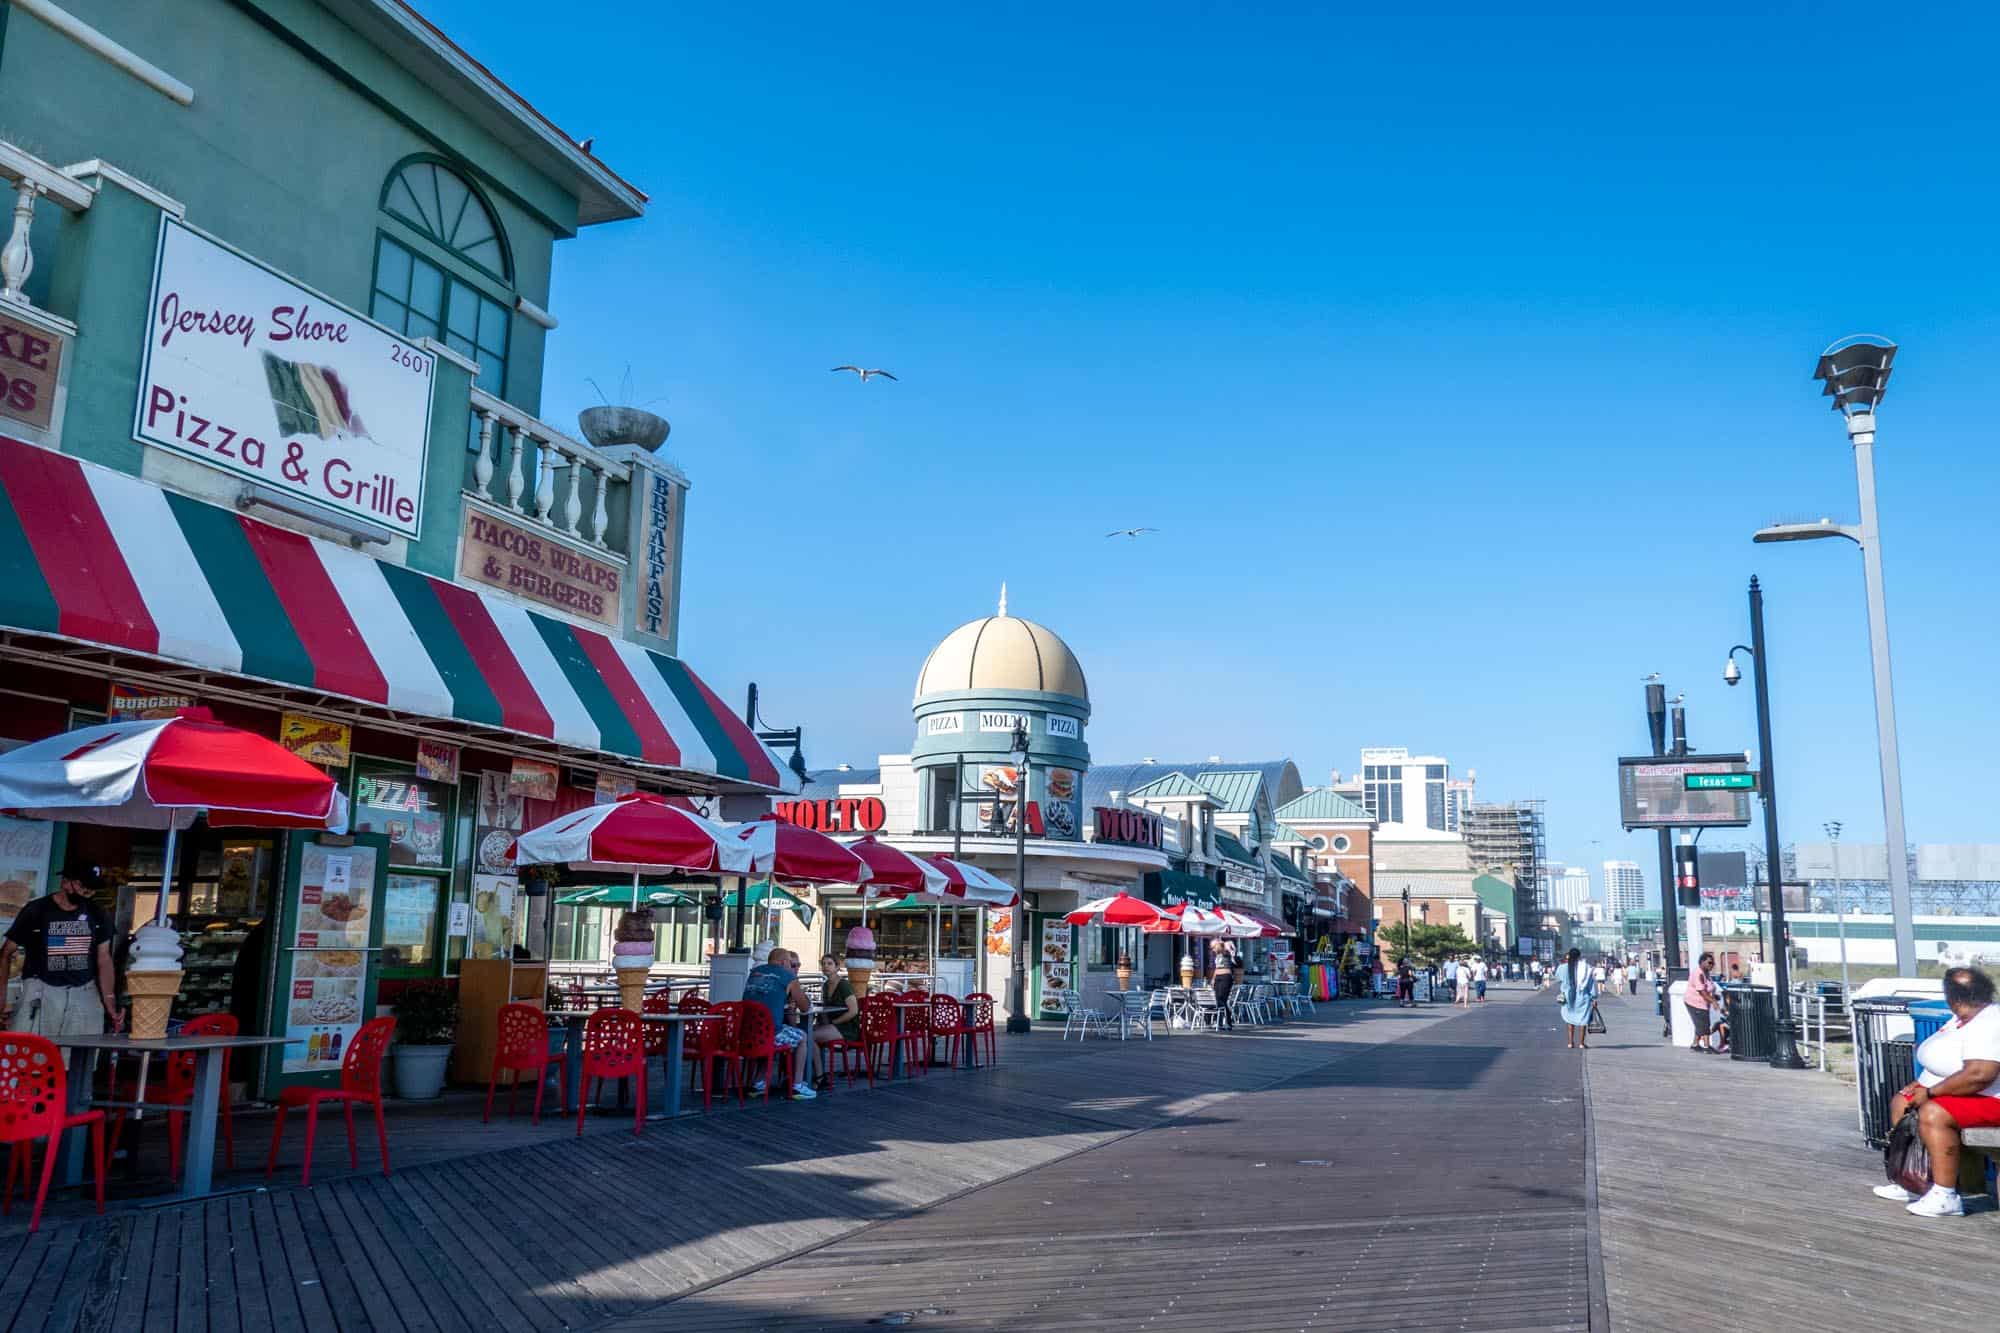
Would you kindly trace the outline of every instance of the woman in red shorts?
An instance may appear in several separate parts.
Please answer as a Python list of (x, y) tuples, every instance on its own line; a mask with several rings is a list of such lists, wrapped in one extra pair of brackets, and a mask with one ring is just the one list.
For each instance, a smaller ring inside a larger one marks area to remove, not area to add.
[(2000, 1126), (2000, 1006), (1994, 1005), (1995, 983), (1980, 969), (1966, 967), (1951, 969), (1944, 978), (1944, 997), (1954, 1017), (1918, 1048), (1917, 1057), (1923, 1073), (1894, 1097), (1891, 1106), (1892, 1124), (1913, 1109), (1918, 1116), (1918, 1131), (1929, 1154), (1933, 1183), (1928, 1192), (1918, 1198), (1893, 1183), (1874, 1188), (1879, 1197), (1906, 1202), (1908, 1211), (1919, 1216), (1958, 1216), (1964, 1209), (1957, 1187), (1962, 1129)]

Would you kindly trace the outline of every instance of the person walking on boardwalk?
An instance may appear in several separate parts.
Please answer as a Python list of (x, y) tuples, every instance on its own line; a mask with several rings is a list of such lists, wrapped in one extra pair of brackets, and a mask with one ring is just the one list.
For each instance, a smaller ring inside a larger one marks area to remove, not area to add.
[(1414, 997), (1415, 987), (1415, 973), (1409, 959), (1405, 957), (1399, 961), (1396, 975), (1398, 1002), (1400, 1007), (1413, 1007), (1415, 1003)]
[(1212, 984), (1219, 1012), (1219, 1027), (1233, 1031), (1235, 1025), (1230, 1000), (1236, 981), (1235, 969), (1240, 961), (1236, 946), (1232, 941), (1224, 939), (1216, 946), (1213, 959)]
[(1593, 970), (1581, 963), (1581, 950), (1573, 947), (1568, 952), (1564, 962), (1557, 970), (1557, 987), (1568, 1047), (1572, 1049), (1587, 1049), (1588, 1024), (1599, 991)]

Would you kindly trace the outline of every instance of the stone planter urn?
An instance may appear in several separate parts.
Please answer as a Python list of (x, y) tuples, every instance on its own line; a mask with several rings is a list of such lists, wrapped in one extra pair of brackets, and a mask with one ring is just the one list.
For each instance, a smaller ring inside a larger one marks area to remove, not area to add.
[(393, 1082), (396, 1097), (406, 1100), (431, 1100), (441, 1095), (453, 1046), (449, 1044), (439, 1045), (417, 1045), (399, 1044), (394, 1047)]
[(585, 438), (594, 448), (605, 449), (617, 446), (637, 446), (650, 451), (657, 450), (666, 440), (670, 432), (670, 424), (661, 416), (638, 408), (610, 406), (599, 406), (585, 409), (579, 413), (579, 426)]

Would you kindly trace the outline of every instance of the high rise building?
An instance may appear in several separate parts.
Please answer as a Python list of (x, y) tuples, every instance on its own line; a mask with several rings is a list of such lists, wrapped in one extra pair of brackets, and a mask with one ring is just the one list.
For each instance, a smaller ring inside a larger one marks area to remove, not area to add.
[(1476, 779), (1476, 770), (1468, 770), (1465, 779), (1447, 778), (1445, 784), (1446, 810), (1446, 832), (1460, 832), (1463, 813), (1473, 804)]
[[(1448, 795), (1450, 777), (1448, 761), (1438, 756), (1412, 755), (1406, 747), (1371, 747), (1361, 750), (1360, 803), (1383, 826), (1385, 834), (1393, 834), (1393, 826), (1428, 829), (1440, 833), (1458, 831)], [(1469, 802), (1471, 785), (1469, 779), (1464, 786), (1464, 798)], [(1334, 786), (1340, 787), (1337, 773)]]
[(1536, 921), (1543, 911), (1545, 828), (1542, 800), (1534, 799), (1520, 801), (1469, 805), (1463, 813), (1459, 829), (1472, 868), (1478, 872), (1511, 877), (1516, 887), (1516, 922)]
[(1580, 914), (1582, 904), (1592, 900), (1590, 875), (1586, 867), (1557, 865), (1547, 868), (1544, 876), (1546, 909), (1561, 911), (1576, 917)]
[(1636, 862), (1621, 860), (1608, 860), (1603, 863), (1604, 900), (1611, 917), (1622, 920), (1628, 913), (1646, 910), (1646, 885), (1643, 873)]

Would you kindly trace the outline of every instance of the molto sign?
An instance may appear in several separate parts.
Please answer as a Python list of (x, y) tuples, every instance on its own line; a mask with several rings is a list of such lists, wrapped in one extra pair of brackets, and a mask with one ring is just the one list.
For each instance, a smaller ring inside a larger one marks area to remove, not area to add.
[(618, 628), (622, 570), (550, 537), (468, 504), (463, 519), (459, 572), (462, 577), (610, 628)]
[(983, 733), (1010, 733), (1018, 727), (1027, 727), (1028, 717), (1026, 713), (982, 711), (977, 714), (979, 731)]
[(0, 415), (40, 431), (51, 428), (57, 386), (68, 341), (60, 334), (14, 319), (0, 304)]
[(1163, 822), (1159, 815), (1139, 810), (1102, 807), (1094, 807), (1093, 812), (1094, 842), (1134, 845), (1160, 849), (1164, 847)]
[(806, 800), (775, 803), (774, 810), (778, 817), (800, 827), (824, 833), (874, 833), (884, 828), (886, 813), (883, 801), (874, 797)]
[(392, 333), (164, 214), (161, 219), (134, 428), (136, 440), (190, 457), (258, 484), (414, 538), (420, 533), (434, 368), (434, 358)]

